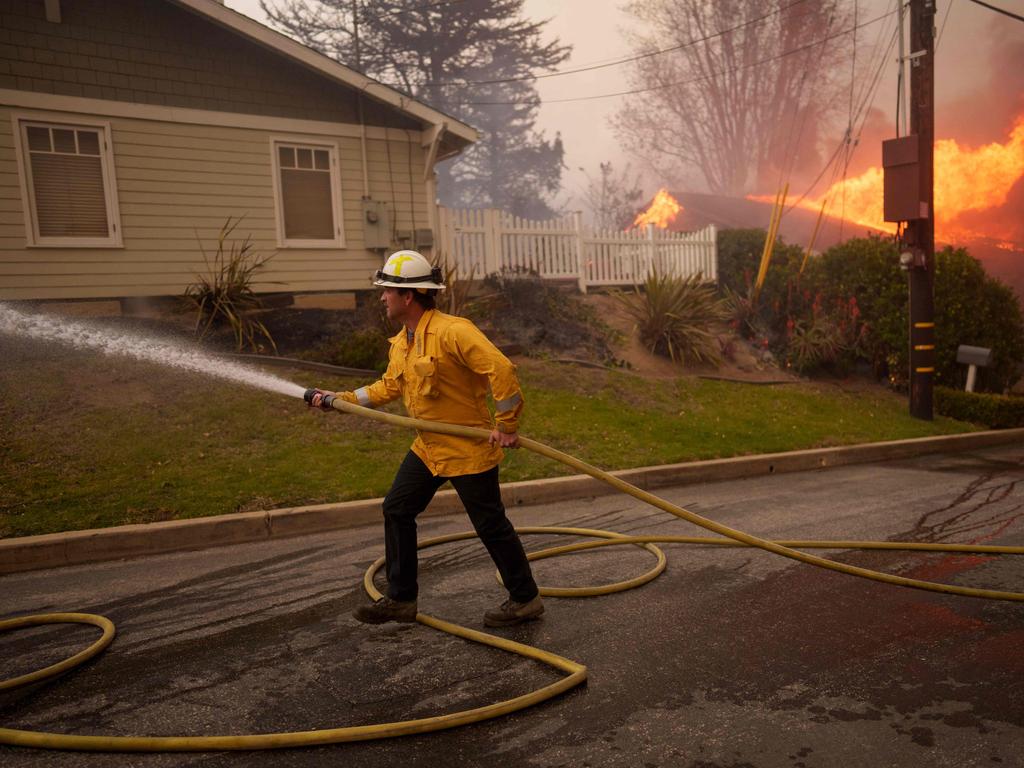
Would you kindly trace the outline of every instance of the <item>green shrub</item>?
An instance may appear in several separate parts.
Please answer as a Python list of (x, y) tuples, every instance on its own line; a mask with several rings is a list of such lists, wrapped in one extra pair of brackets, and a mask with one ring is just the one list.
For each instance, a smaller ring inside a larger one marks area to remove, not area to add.
[(800, 267), (803, 261), (803, 249), (795, 245), (787, 245), (781, 238), (777, 239), (765, 280), (755, 302), (752, 298), (753, 287), (760, 265), (767, 232), (760, 229), (719, 230), (717, 241), (720, 287), (731, 307), (733, 327), (741, 336), (753, 340), (758, 346), (769, 347), (781, 358), (785, 358), (787, 342), (795, 320), (807, 317), (816, 295), (815, 286), (804, 276), (800, 275)]
[(725, 321), (731, 315), (727, 304), (717, 296), (714, 286), (706, 282), (700, 273), (684, 278), (652, 272), (645, 281), (642, 292), (638, 289), (634, 294), (614, 293), (636, 323), (641, 341), (653, 352), (680, 362), (691, 360), (697, 362), (720, 363), (721, 355), (717, 336), (710, 328), (712, 323)]
[(934, 387), (934, 405), (937, 413), (954, 419), (985, 425), (993, 429), (1024, 427), (1024, 397), (969, 392), (943, 387)]
[(898, 251), (891, 239), (874, 236), (849, 240), (810, 260), (804, 276), (823, 293), (837, 300), (855, 301), (861, 318), (867, 327), (857, 355), (869, 363), (877, 376), (890, 379), (895, 384), (905, 384), (909, 363), (907, 358), (908, 336), (908, 289), (906, 275), (900, 270)]
[[(886, 377), (895, 388), (906, 387), (909, 365), (907, 274), (899, 269), (899, 252), (892, 240), (875, 236), (847, 241), (810, 260), (802, 276), (793, 259), (772, 260), (763, 297), (748, 325), (759, 329), (780, 358), (789, 360), (799, 370), (833, 369), (840, 374), (857, 360), (867, 360), (878, 377)], [(956, 363), (956, 348), (963, 343), (992, 349), (992, 365), (978, 372), (978, 389), (1001, 391), (1012, 387), (1019, 377), (1019, 363), (1024, 357), (1024, 319), (1012, 289), (986, 274), (980, 263), (964, 249), (945, 248), (935, 255), (935, 383), (952, 387), (963, 386), (967, 368)], [(827, 319), (840, 333), (842, 344), (834, 366), (819, 365), (829, 357), (824, 333), (809, 334), (811, 327), (820, 326)], [(815, 361), (814, 349), (821, 351)]]
[[(720, 286), (738, 293), (748, 293), (758, 274), (767, 232), (762, 229), (725, 229), (719, 231), (717, 237), (718, 263), (718, 281)], [(798, 273), (803, 259), (803, 250), (800, 246), (788, 244), (780, 237), (776, 241), (767, 275), (759, 297), (759, 303), (770, 305), (784, 299), (789, 284)]]
[(958, 346), (964, 344), (992, 349), (992, 364), (978, 370), (976, 387), (982, 391), (1001, 392), (1012, 387), (1019, 377), (1018, 364), (1024, 360), (1024, 320), (1014, 292), (1010, 287), (985, 273), (982, 265), (965, 250), (946, 247), (936, 255), (935, 293), (936, 383), (956, 388), (964, 386), (967, 368), (955, 361)]
[(836, 361), (842, 350), (841, 336), (838, 327), (827, 317), (819, 317), (795, 321), (786, 346), (786, 364), (802, 375), (807, 375)]

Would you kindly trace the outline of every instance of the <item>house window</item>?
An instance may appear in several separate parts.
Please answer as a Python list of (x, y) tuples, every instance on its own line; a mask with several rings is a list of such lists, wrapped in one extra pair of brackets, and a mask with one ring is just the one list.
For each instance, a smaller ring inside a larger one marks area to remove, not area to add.
[(62, 124), (19, 120), (20, 151), (19, 156), (27, 215), (26, 221), (28, 245), (81, 247), (96, 246), (121, 246), (121, 239), (116, 192), (110, 154), (109, 126), (103, 125)]
[(336, 146), (273, 141), (279, 246), (343, 248), (342, 218)]

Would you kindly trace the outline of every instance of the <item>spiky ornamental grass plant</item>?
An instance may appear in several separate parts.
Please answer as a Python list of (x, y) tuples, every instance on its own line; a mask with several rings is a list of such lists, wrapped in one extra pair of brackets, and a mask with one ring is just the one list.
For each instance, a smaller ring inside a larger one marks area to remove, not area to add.
[(247, 235), (241, 243), (229, 239), (242, 219), (228, 218), (218, 234), (216, 251), (210, 256), (196, 235), (207, 269), (206, 274), (196, 276), (196, 281), (186, 288), (185, 297), (197, 310), (195, 334), (201, 341), (214, 328), (225, 323), (231, 326), (239, 351), (246, 345), (254, 351), (259, 351), (258, 337), (264, 337), (276, 354), (277, 348), (272, 336), (262, 322), (248, 316), (247, 312), (262, 307), (262, 303), (252, 287), (256, 272), (265, 266), (272, 256), (263, 257), (254, 252), (251, 237)]
[(653, 353), (660, 354), (680, 363), (691, 362), (717, 364), (721, 362), (721, 353), (717, 335), (710, 329), (713, 324), (725, 321), (731, 316), (727, 304), (717, 296), (714, 286), (706, 281), (700, 272), (685, 278), (651, 271), (641, 290), (639, 286), (632, 295), (619, 292), (614, 294), (637, 324), (640, 339)]
[(467, 316), (473, 312), (475, 302), (469, 298), (478, 265), (473, 265), (468, 275), (464, 278), (459, 275), (457, 265), (453, 263), (449, 265), (447, 259), (443, 257), (434, 265), (441, 268), (446, 289), (437, 295), (437, 305), (440, 310), (447, 314), (459, 316)]

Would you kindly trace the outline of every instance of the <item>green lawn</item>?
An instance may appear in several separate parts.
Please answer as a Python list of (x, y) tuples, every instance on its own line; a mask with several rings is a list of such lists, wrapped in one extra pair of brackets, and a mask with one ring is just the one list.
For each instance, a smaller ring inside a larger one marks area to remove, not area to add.
[[(301, 400), (114, 358), (52, 349), (1, 349), (6, 359), (0, 370), (0, 536), (16, 536), (382, 496), (412, 438), (411, 432), (346, 415), (307, 410)], [(759, 386), (690, 378), (650, 381), (628, 372), (595, 370), (533, 361), (520, 367), (527, 407), (521, 432), (608, 470), (700, 459), (971, 431), (974, 426), (940, 418), (929, 424), (909, 418), (905, 400), (879, 388), (861, 387), (853, 393), (833, 384)], [(506, 457), (502, 477), (508, 481), (566, 474), (569, 470), (523, 450)], [(366, 382), (331, 378), (306, 371), (284, 371), (282, 379), (329, 388), (350, 388)]]

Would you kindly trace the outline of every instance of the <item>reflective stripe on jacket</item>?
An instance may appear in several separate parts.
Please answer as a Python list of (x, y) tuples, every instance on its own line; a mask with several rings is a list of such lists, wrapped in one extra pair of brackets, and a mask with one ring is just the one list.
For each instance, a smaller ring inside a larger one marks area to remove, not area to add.
[[(337, 394), (345, 400), (369, 407), (377, 407), (402, 396), (408, 413), (415, 418), (492, 429), (496, 425), (501, 432), (517, 432), (523, 401), (514, 365), (468, 320), (429, 309), (420, 319), (411, 345), (405, 328), (390, 340), (389, 365), (380, 380), (358, 390)], [(485, 440), (419, 432), (412, 448), (434, 475), (448, 477), (483, 472), (497, 465), (503, 457), (503, 451)], [(488, 389), (493, 394), (496, 412), (493, 421), (487, 407)]]

